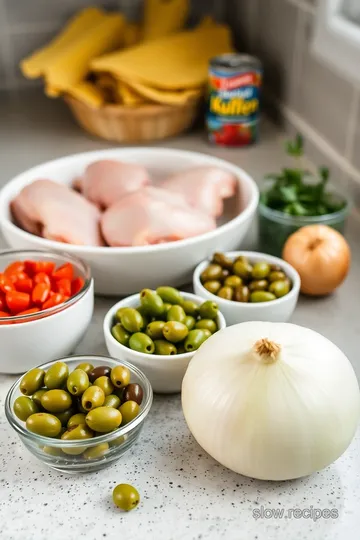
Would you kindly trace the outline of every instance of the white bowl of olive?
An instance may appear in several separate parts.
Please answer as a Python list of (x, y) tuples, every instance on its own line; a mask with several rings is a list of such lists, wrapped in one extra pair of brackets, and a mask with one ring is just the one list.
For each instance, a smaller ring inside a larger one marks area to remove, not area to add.
[(216, 332), (226, 326), (225, 318), (220, 312), (217, 302), (213, 300), (205, 301), (201, 297), (181, 291), (169, 286), (162, 286), (155, 290), (145, 289), (116, 303), (105, 316), (103, 328), (107, 348), (111, 356), (123, 361), (129, 361), (143, 371), (151, 383), (154, 392), (163, 393), (173, 393), (181, 391), (182, 380), (192, 356), (200, 346)]
[(249, 321), (285, 322), (289, 320), (296, 306), (300, 289), (300, 277), (296, 270), (282, 259), (262, 253), (243, 251), (215, 253), (211, 259), (204, 261), (197, 266), (193, 275), (193, 285), (195, 293), (205, 299), (217, 302), (221, 311), (224, 315), (228, 325)]

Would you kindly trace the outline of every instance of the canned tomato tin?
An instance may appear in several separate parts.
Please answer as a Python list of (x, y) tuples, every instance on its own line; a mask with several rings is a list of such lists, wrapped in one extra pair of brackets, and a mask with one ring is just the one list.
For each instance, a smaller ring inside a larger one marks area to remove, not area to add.
[(258, 139), (260, 98), (260, 91), (262, 80), (262, 68), (260, 60), (248, 55), (234, 53), (217, 56), (210, 61), (209, 74), (208, 103), (208, 109), (206, 117), (206, 122), (210, 141), (220, 145), (231, 146), (246, 146), (254, 143)]

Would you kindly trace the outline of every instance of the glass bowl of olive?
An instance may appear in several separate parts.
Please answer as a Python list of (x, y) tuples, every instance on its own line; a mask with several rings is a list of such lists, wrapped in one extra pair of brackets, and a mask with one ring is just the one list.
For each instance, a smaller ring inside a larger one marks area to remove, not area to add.
[(263, 253), (244, 251), (222, 253), (214, 253), (210, 259), (202, 262), (196, 268), (193, 275), (193, 286), (195, 293), (207, 300), (216, 301), (225, 317), (228, 325), (249, 321), (285, 322), (289, 320), (296, 306), (300, 290), (300, 277), (296, 270), (282, 259)]
[(192, 356), (205, 340), (210, 339), (211, 335), (226, 326), (226, 321), (218, 306), (217, 301), (208, 301), (196, 295), (178, 290), (169, 286), (162, 286), (155, 290), (145, 289), (116, 303), (107, 313), (104, 319), (103, 330), (108, 351), (111, 356), (116, 358), (121, 362), (125, 360), (135, 365), (145, 373), (151, 384), (154, 392), (161, 393), (175, 393), (181, 391), (182, 380)]
[(106, 356), (85, 355), (68, 357), (44, 364), (30, 370), (16, 381), (8, 392), (5, 403), (5, 413), (8, 421), (28, 450), (37, 458), (50, 467), (63, 473), (82, 473), (96, 471), (108, 466), (119, 459), (137, 441), (152, 404), (153, 394), (149, 380), (137, 367), (125, 361), (121, 362)]

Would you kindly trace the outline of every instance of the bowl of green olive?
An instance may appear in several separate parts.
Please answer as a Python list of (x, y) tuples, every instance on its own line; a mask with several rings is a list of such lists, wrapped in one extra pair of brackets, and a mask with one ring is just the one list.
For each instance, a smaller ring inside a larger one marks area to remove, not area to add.
[(110, 465), (121, 457), (137, 440), (151, 407), (153, 395), (149, 380), (138, 368), (125, 361), (120, 364), (117, 360), (104, 356), (85, 355), (68, 357), (33, 368), (15, 382), (7, 394), (5, 405), (5, 413), (8, 421), (28, 450), (37, 458), (50, 467), (63, 473), (80, 473), (96, 471)]
[(300, 290), (300, 277), (296, 270), (282, 259), (262, 253), (242, 251), (222, 253), (214, 253), (210, 259), (202, 262), (196, 268), (193, 275), (193, 285), (195, 293), (205, 299), (217, 302), (225, 318), (228, 325), (249, 321), (285, 322), (289, 320), (296, 306)]
[(145, 289), (116, 303), (108, 312), (105, 317), (103, 327), (106, 344), (110, 355), (122, 362), (127, 361), (135, 365), (143, 371), (148, 378), (154, 391), (160, 393), (175, 393), (181, 391), (182, 380), (192, 356), (201, 345), (215, 333), (226, 326), (225, 318), (220, 311), (217, 302), (213, 300), (206, 300), (193, 294), (180, 291), (170, 286), (162, 286), (155, 290)]

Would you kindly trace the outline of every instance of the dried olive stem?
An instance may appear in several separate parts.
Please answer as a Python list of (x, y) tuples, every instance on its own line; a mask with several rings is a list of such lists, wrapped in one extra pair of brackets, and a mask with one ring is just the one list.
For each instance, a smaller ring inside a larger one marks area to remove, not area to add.
[(278, 358), (278, 356), (281, 350), (281, 346), (275, 342), (271, 341), (267, 338), (262, 338), (256, 342), (253, 348), (255, 352), (259, 355), (263, 363), (268, 363), (266, 364), (274, 363)]

